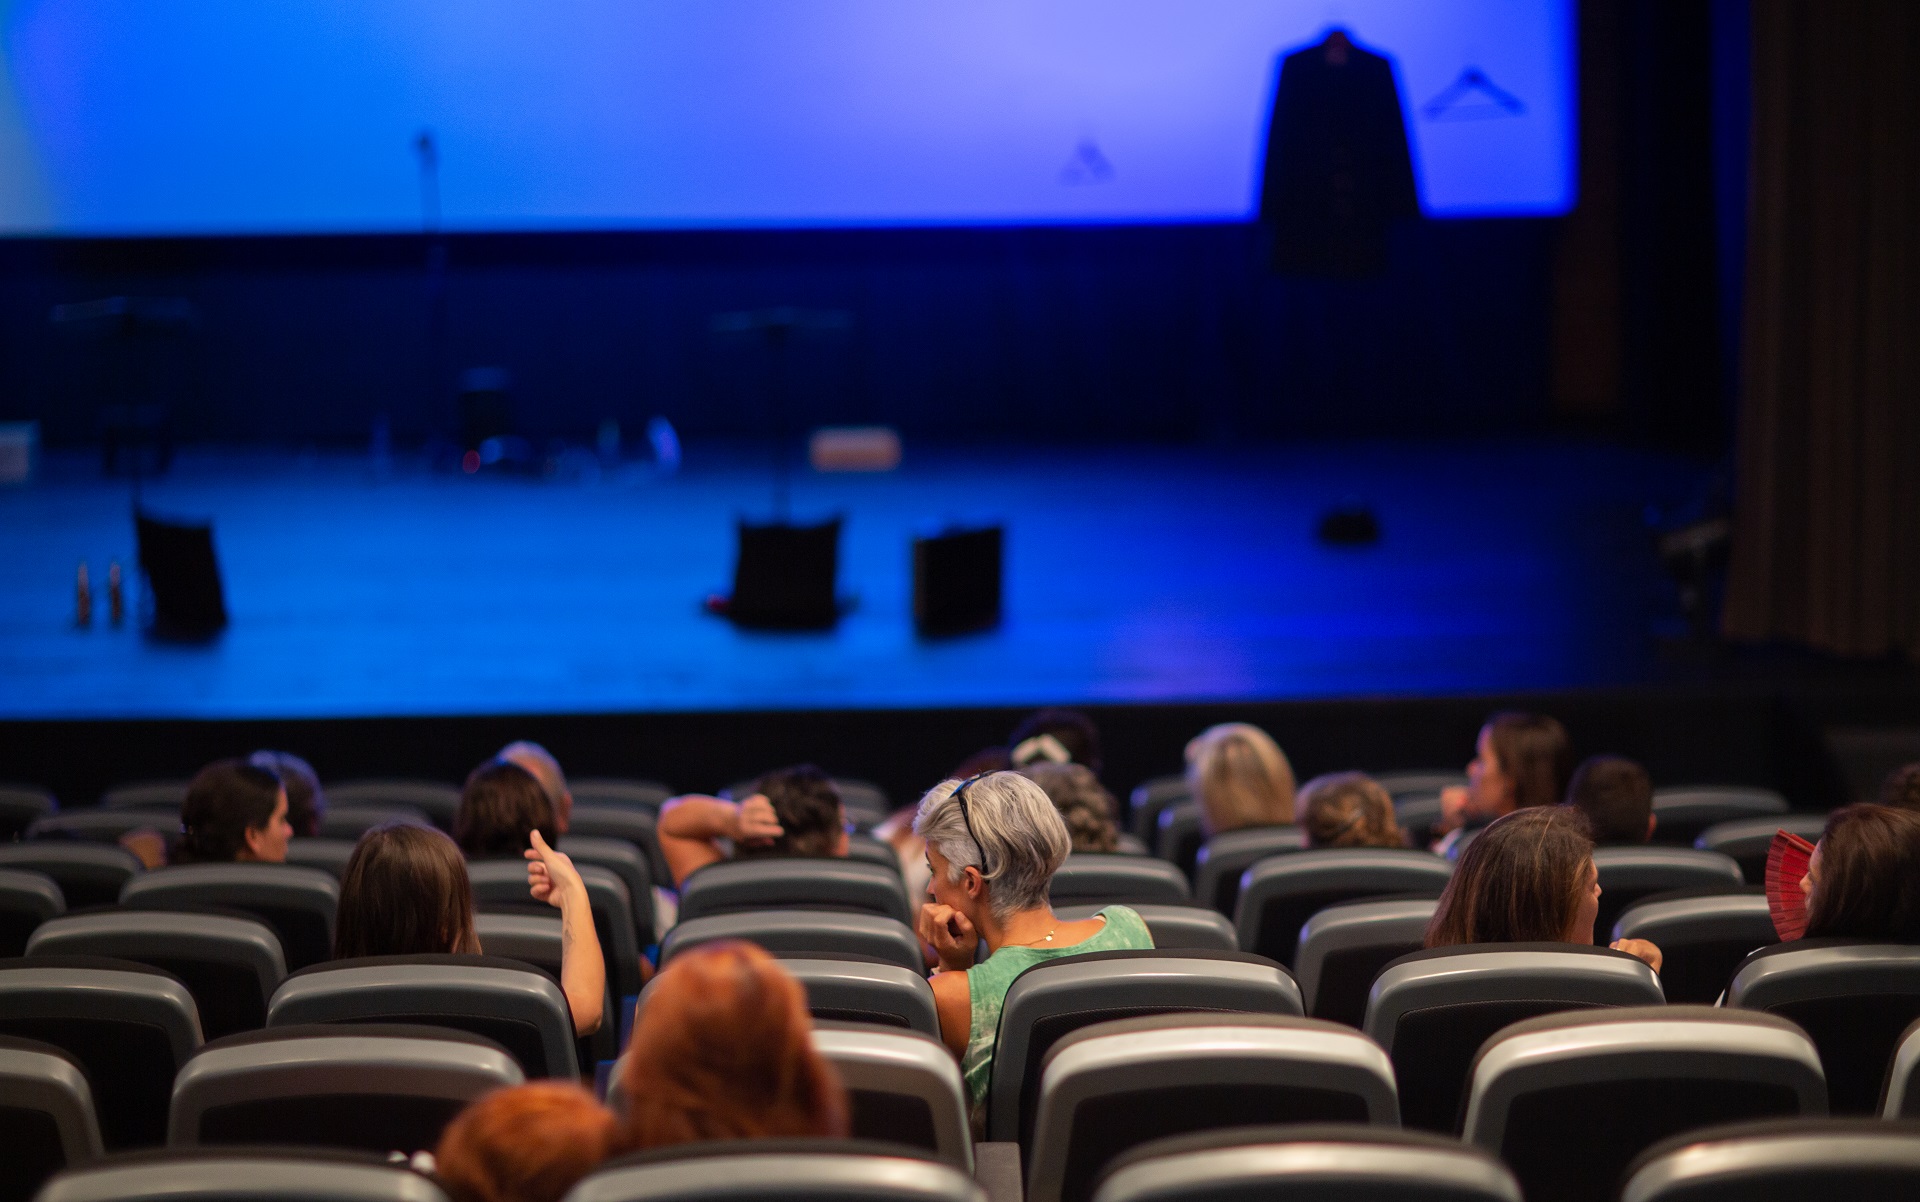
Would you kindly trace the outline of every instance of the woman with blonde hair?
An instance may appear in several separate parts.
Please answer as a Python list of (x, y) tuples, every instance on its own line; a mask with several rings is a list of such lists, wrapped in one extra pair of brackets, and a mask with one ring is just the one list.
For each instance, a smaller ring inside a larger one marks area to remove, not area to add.
[(1186, 745), (1187, 778), (1194, 798), (1201, 807), (1203, 827), (1209, 836), (1242, 828), (1283, 825), (1293, 822), (1296, 790), (1294, 773), (1284, 753), (1267, 733), (1249, 723), (1227, 723), (1210, 727)]
[(1303, 830), (1309, 847), (1371, 847), (1402, 848), (1407, 840), (1397, 822), (1390, 795), (1373, 779), (1358, 771), (1317, 776), (1300, 789), (1295, 802), (1295, 821)]

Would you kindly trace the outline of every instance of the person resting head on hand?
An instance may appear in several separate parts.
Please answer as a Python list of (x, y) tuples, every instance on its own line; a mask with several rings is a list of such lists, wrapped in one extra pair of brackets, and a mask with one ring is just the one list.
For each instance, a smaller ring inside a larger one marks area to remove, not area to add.
[(732, 844), (732, 858), (811, 857), (845, 857), (848, 849), (848, 833), (839, 793), (826, 773), (808, 764), (773, 771), (758, 779), (753, 793), (738, 803), (693, 794), (670, 799), (661, 808), (657, 829), (660, 846), (678, 888), (697, 869), (730, 858), (726, 844)]
[(437, 1175), (453, 1202), (559, 1202), (574, 1185), (620, 1148), (620, 1133), (616, 1117), (576, 1083), (541, 1081), (490, 1092), (465, 1107), (444, 1130), (434, 1154)]
[[(1601, 891), (1592, 859), (1593, 845), (1584, 816), (1571, 807), (1555, 805), (1521, 809), (1493, 821), (1464, 850), (1427, 929), (1424, 941), (1426, 948), (1512, 942), (1556, 942), (1591, 945)], [(1646, 940), (1622, 939), (1608, 946), (1643, 960), (1658, 972), (1663, 961), (1659, 948)]]
[(1559, 803), (1563, 798), (1573, 764), (1571, 745), (1563, 725), (1549, 716), (1520, 712), (1495, 713), (1480, 730), (1476, 743), (1476, 756), (1467, 767), (1469, 785), (1448, 787), (1441, 792), (1441, 817), (1431, 830), (1440, 837), (1431, 849), (1452, 859), (1457, 853), (1464, 836), (1514, 810)]
[(1855, 937), (1891, 943), (1920, 943), (1920, 813), (1881, 805), (1859, 804), (1836, 809), (1829, 818), (1800, 885), (1807, 897), (1807, 921), (1803, 937)]

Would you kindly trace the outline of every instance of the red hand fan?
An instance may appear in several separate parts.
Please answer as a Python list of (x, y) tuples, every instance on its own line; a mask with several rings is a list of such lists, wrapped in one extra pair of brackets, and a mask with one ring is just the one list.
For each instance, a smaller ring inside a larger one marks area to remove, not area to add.
[(1806, 897), (1800, 882), (1806, 876), (1815, 845), (1800, 836), (1781, 830), (1774, 835), (1768, 854), (1765, 878), (1766, 892), (1773, 924), (1782, 941), (1797, 940), (1803, 936), (1807, 922)]

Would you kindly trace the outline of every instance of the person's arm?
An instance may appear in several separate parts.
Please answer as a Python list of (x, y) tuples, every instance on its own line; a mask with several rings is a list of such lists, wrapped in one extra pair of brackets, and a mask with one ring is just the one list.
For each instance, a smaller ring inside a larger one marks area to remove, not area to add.
[(942, 1040), (956, 1060), (964, 1060), (970, 1037), (971, 1023), (971, 1001), (968, 977), (964, 971), (953, 972), (941, 971), (929, 979), (935, 999)]
[(979, 942), (978, 933), (966, 916), (947, 906), (929, 902), (921, 907), (916, 922), (917, 932), (924, 945), (932, 949), (940, 964), (930, 982), (934, 992), (943, 1041), (957, 1058), (964, 1058), (971, 1032), (971, 1002), (966, 970), (973, 965)]
[(1657, 975), (1663, 965), (1663, 955), (1656, 945), (1646, 940), (1629, 938), (1615, 941), (1609, 945), (1614, 950), (1618, 950), (1634, 956), (1647, 963)]
[(559, 908), (562, 919), (561, 988), (567, 999), (577, 1035), (587, 1035), (598, 1029), (603, 1017), (606, 985), (605, 966), (585, 884), (568, 856), (551, 848), (537, 829), (530, 836), (533, 846), (524, 853), (528, 862), (528, 878), (531, 896)]
[(772, 841), (784, 833), (769, 800), (757, 793), (738, 805), (721, 799), (702, 796), (685, 796), (668, 800), (660, 811), (657, 828), (658, 841), (677, 888), (696, 870), (727, 858), (720, 841), (729, 840), (736, 844)]

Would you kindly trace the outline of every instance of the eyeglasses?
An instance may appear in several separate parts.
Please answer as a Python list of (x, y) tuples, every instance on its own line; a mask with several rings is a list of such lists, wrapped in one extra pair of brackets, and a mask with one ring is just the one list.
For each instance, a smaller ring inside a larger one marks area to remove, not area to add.
[(951, 796), (958, 806), (967, 833), (980, 853), (982, 872), (986, 870), (986, 850), (971, 824), (970, 813), (966, 798), (966, 792), (969, 787), (989, 773), (979, 773), (962, 782), (954, 791)]

